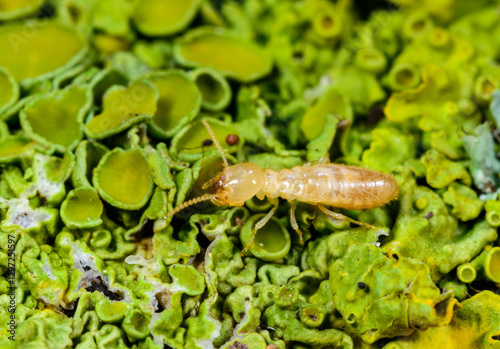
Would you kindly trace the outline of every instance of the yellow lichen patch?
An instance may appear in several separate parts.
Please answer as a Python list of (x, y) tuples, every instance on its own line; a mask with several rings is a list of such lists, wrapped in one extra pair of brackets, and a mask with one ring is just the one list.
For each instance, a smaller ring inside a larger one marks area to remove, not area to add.
[(0, 0), (0, 19), (4, 20), (17, 18), (22, 17), (34, 12), (41, 7), (45, 0), (14, 0), (16, 1), (8, 0)]
[(182, 30), (192, 21), (198, 10), (201, 0), (141, 0), (137, 5), (133, 17), (133, 21), (139, 31), (144, 34), (150, 36), (159, 36), (172, 34)]
[(21, 136), (9, 136), (0, 141), (0, 163), (8, 163), (16, 160), (24, 154), (28, 152), (32, 149), (36, 147), (36, 143), (31, 140)]
[(496, 247), (488, 257), (488, 267), (487, 271), (489, 275), (488, 275), (491, 280), (497, 283), (500, 283), (500, 248)]
[(24, 8), (33, 4), (40, 3), (44, 2), (40, 0), (18, 0), (14, 1), (6, 0), (0, 0), (0, 11), (5, 12), (9, 12), (23, 8)]
[(488, 291), (482, 291), (471, 298), (466, 300), (462, 304), (462, 309), (457, 311), (448, 326), (430, 328), (425, 331), (416, 331), (412, 335), (387, 344), (383, 349), (426, 348), (439, 348), (444, 349), (467, 348), (496, 348), (500, 347), (500, 340), (498, 339), (500, 334), (500, 296)]
[(272, 61), (266, 50), (254, 43), (245, 40), (230, 33), (220, 28), (198, 28), (190, 32), (175, 42), (174, 51), (175, 57), (181, 64), (192, 67), (204, 66), (214, 68), (226, 76), (230, 77), (242, 82), (249, 82), (260, 78), (268, 74), (272, 68)]
[(96, 34), (94, 41), (95, 45), (99, 51), (105, 54), (112, 54), (119, 51), (125, 51), (129, 49), (129, 43), (122, 38), (104, 34)]
[(134, 124), (151, 118), (155, 114), (156, 110), (157, 91), (151, 83), (145, 80), (139, 80), (132, 83), (127, 87), (116, 85), (110, 88), (104, 96), (103, 109), (102, 113), (94, 117), (91, 121), (86, 124), (85, 131), (89, 137), (99, 139), (104, 138), (122, 131)]
[(43, 23), (33, 21), (22, 24), (3, 26), (0, 30), (0, 47), (2, 47), (2, 53), (0, 56), (0, 65), (6, 68), (18, 82), (42, 76), (48, 78), (53, 76), (76, 63), (83, 56), (86, 51), (86, 43), (84, 38), (79, 34), (70, 28), (51, 22)]

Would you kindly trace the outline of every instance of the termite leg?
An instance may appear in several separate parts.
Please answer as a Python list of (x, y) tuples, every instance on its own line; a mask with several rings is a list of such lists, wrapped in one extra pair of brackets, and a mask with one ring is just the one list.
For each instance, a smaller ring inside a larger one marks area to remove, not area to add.
[(308, 166), (323, 165), (328, 164), (330, 163), (330, 159), (328, 155), (324, 155), (326, 156), (323, 156), (318, 160), (308, 162), (303, 165), (304, 166)]
[(367, 227), (373, 229), (378, 230), (380, 229), (376, 227), (364, 222), (357, 221), (340, 213), (334, 212), (328, 209), (322, 205), (317, 205), (318, 208), (325, 214), (335, 219), (342, 220), (346, 220), (350, 222), (358, 225)]
[(255, 224), (255, 226), (252, 231), (250, 238), (241, 252), (241, 256), (245, 255), (244, 254), (248, 249), (253, 241), (258, 230), (262, 228), (271, 218), (273, 216), (279, 205), (279, 200), (276, 198), (272, 198), (274, 199), (269, 198), (269, 200), (274, 206), (264, 217)]
[(290, 214), (290, 222), (292, 227), (296, 232), (299, 236), (300, 240), (300, 243), (303, 244), (303, 235), (298, 225), (295, 214), (296, 206), (296, 202), (294, 199), (291, 203)]
[(318, 164), (322, 165), (327, 164), (331, 163), (330, 162), (329, 156), (325, 155), (326, 156), (322, 156), (318, 161)]

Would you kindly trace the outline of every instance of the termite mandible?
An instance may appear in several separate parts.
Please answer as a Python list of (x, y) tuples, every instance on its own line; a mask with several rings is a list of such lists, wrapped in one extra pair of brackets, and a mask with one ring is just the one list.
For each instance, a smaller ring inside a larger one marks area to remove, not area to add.
[(324, 157), (316, 164), (307, 164), (277, 171), (270, 169), (262, 169), (253, 163), (242, 163), (229, 166), (223, 150), (208, 123), (202, 120), (214, 144), (220, 153), (224, 164), (224, 169), (214, 178), (205, 184), (203, 188), (211, 187), (210, 194), (206, 194), (183, 203), (166, 214), (168, 218), (187, 207), (203, 201), (209, 201), (218, 206), (242, 206), (248, 200), (254, 196), (262, 200), (267, 197), (274, 207), (255, 225), (251, 237), (241, 253), (245, 253), (251, 244), (258, 230), (264, 226), (274, 214), (279, 205), (279, 197), (291, 202), (290, 217), (291, 226), (298, 234), (302, 243), (302, 235), (295, 217), (296, 201), (298, 201), (317, 206), (322, 212), (336, 219), (347, 220), (358, 225), (362, 225), (377, 229), (367, 223), (356, 221), (346, 216), (327, 209), (324, 205), (347, 209), (369, 209), (382, 206), (398, 198), (398, 186), (394, 177), (385, 173), (354, 166), (328, 163), (328, 158)]

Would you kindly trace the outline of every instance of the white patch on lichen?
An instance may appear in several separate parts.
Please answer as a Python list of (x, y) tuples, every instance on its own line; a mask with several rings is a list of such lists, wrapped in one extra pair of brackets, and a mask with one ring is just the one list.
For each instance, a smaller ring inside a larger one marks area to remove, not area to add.
[(23, 229), (29, 229), (37, 227), (42, 222), (50, 219), (50, 216), (46, 213), (30, 207), (28, 196), (37, 189), (31, 188), (27, 190), (18, 198), (7, 200), (2, 198), (0, 202), (9, 207), (7, 214), (8, 220), (2, 224), (9, 226), (17, 225)]
[(379, 229), (378, 231), (377, 229), (376, 235), (377, 239), (379, 236), (389, 236), (389, 232), (381, 229)]
[(332, 83), (333, 82), (331, 77), (327, 74), (328, 75), (323, 75), (320, 79), (318, 83), (315, 87), (308, 89), (305, 90), (304, 95), (306, 101), (310, 102), (318, 98), (320, 98)]
[(164, 345), (164, 342), (163, 335), (158, 335), (154, 333), (153, 328), (154, 323), (160, 319), (161, 315), (161, 313), (153, 313), (150, 320), (149, 327), (151, 335), (152, 335), (154, 344), (160, 346), (162, 349)]
[[(43, 171), (43, 164), (38, 169), (36, 173), (37, 177), (37, 188), (39, 193), (45, 198), (49, 198), (61, 191), (63, 189), (64, 183), (54, 182), (47, 179), (45, 171)], [(35, 154), (35, 161), (44, 162), (48, 162), (47, 157), (41, 154)]]
[(500, 189), (499, 189), (492, 193), (487, 193), (479, 195), (479, 199), (485, 202), (489, 200), (497, 200), (498, 197), (500, 193)]
[[(158, 300), (155, 296), (159, 293), (163, 293), (168, 294), (171, 296), (176, 293), (185, 291), (184, 288), (176, 284), (162, 284), (159, 280), (153, 279), (149, 279), (148, 282), (153, 286), (153, 290), (146, 292), (150, 299), (150, 300), (146, 306), (151, 307), (155, 310), (153, 311), (159, 310), (158, 305)], [(170, 308), (170, 303), (163, 305), (166, 310)]]
[(125, 262), (128, 264), (133, 265), (139, 265), (143, 267), (141, 271), (141, 273), (149, 275), (157, 275), (160, 271), (160, 266), (161, 268), (160, 262), (155, 259), (156, 258), (148, 259), (147, 259), (140, 255), (130, 255), (125, 258)]
[(210, 335), (210, 338), (201, 340), (196, 343), (202, 348), (207, 348), (211, 349), (214, 348), (213, 342), (216, 338), (220, 336), (222, 325), (218, 319), (214, 318), (210, 315), (210, 307), (216, 302), (218, 294), (216, 286), (216, 279), (217, 275), (208, 267), (212, 264), (209, 259), (212, 258), (212, 250), (217, 244), (222, 235), (218, 235), (210, 244), (207, 248), (205, 254), (204, 262), (205, 272), (205, 283), (207, 284), (207, 288), (211, 291), (210, 297), (206, 300), (208, 308), (207, 319), (214, 325), (214, 329)]
[(140, 255), (132, 255), (125, 258), (125, 262), (132, 265), (138, 265), (143, 266), (137, 273), (146, 277), (149, 284), (153, 286), (153, 290), (144, 293), (149, 296), (149, 301), (146, 306), (152, 310), (153, 312), (159, 310), (159, 304), (156, 295), (161, 292), (166, 293), (174, 294), (175, 293), (184, 291), (185, 289), (176, 284), (169, 284), (165, 285), (154, 277), (160, 272), (160, 262), (155, 259), (146, 259)]
[[(383, 236), (389, 236), (389, 232), (381, 229), (378, 229), (375, 234), (378, 241), (378, 237)], [(371, 243), (368, 243), (368, 245), (373, 245), (377, 247), (380, 247), (380, 242), (376, 241), (375, 241)]]
[(50, 279), (55, 280), (57, 280), (53, 273), (50, 265), (46, 259), (42, 267), (42, 269), (47, 275)]
[(89, 254), (85, 253), (79, 246), (72, 242), (70, 242), (70, 245), (73, 249), (73, 254), (74, 266), (82, 275), (74, 290), (76, 292), (82, 288), (83, 282), (87, 285), (91, 285), (93, 280), (100, 278), (109, 291), (119, 294), (122, 297), (121, 302), (131, 303), (131, 298), (129, 292), (125, 289), (117, 288), (109, 285), (109, 278), (97, 268), (95, 264), (94, 257)]
[(143, 266), (144, 267), (150, 266), (153, 260), (152, 259), (150, 260), (145, 259), (143, 256), (139, 255), (130, 255), (125, 258), (125, 262), (128, 264), (134, 265), (134, 264)]
[(242, 320), (233, 330), (233, 335), (229, 341), (231, 341), (235, 339), (241, 339), (245, 336), (239, 332), (240, 330), (244, 325), (246, 323), (249, 311), (252, 305), (250, 301), (245, 301), (245, 314)]
[(200, 348), (205, 349), (214, 349), (213, 340), (209, 339), (204, 339), (206, 340), (201, 340), (196, 343)]
[(485, 185), (491, 181), (482, 169), (478, 169), (474, 174), (475, 178), (475, 184), (479, 187), (485, 191), (490, 191), (487, 185)]
[[(171, 298), (173, 294), (181, 291), (181, 288), (173, 284), (168, 284), (166, 285), (154, 279), (150, 279), (149, 282), (153, 287), (153, 290), (146, 292), (150, 299), (146, 307), (154, 309), (152, 313), (151, 319), (149, 325), (150, 332), (153, 338), (153, 342), (161, 347), (164, 347), (164, 342), (163, 335), (158, 335), (154, 333), (153, 327), (154, 323), (160, 319), (162, 313), (156, 313), (155, 311), (159, 309), (158, 306), (158, 300), (156, 297), (157, 294), (162, 292), (165, 293), (169, 293)], [(165, 305), (165, 310), (170, 309), (170, 303)]]
[(213, 349), (214, 347), (213, 342), (216, 338), (220, 336), (220, 332), (222, 327), (221, 323), (210, 315), (210, 311), (208, 311), (207, 315), (207, 319), (214, 325), (214, 329), (211, 334), (210, 338), (202, 340), (197, 341), (197, 345), (204, 349)]

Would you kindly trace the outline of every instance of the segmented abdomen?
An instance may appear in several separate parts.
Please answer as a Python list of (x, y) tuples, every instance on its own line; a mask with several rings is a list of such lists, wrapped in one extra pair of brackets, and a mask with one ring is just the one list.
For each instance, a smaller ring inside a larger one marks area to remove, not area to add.
[(397, 198), (398, 188), (396, 180), (391, 176), (380, 172), (353, 166), (334, 164), (301, 166), (279, 171), (269, 170), (264, 170), (264, 193), (271, 198), (281, 197), (287, 200), (295, 200), (312, 204), (320, 204), (349, 209), (367, 209), (381, 206), (386, 204), (390, 201)]

